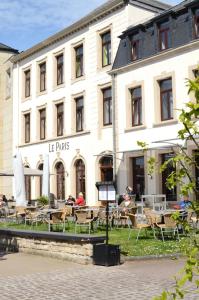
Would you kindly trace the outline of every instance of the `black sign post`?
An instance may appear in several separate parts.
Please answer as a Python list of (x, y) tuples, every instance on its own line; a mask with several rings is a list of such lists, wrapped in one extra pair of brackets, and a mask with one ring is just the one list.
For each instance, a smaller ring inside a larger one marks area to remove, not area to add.
[(109, 202), (111, 201), (115, 201), (116, 194), (114, 182), (110, 181), (105, 181), (107, 182), (98, 182), (97, 181), (96, 186), (98, 190), (98, 201), (106, 202), (106, 243), (104, 244), (98, 244), (94, 245), (93, 252), (93, 263), (97, 265), (110, 266), (116, 265), (120, 264), (120, 252), (119, 245), (111, 245), (108, 243), (109, 239), (108, 235), (109, 225)]

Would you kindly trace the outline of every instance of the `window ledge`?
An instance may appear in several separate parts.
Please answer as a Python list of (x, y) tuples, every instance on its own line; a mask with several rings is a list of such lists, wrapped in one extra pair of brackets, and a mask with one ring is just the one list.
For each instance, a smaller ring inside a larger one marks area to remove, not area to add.
[(85, 75), (84, 75), (82, 76), (81, 76), (77, 78), (75, 78), (75, 77), (71, 79), (71, 84), (73, 84), (80, 81), (85, 80)]
[(97, 72), (106, 72), (111, 71), (112, 67), (112, 64), (108, 65), (103, 67), (104, 66), (98, 66), (97, 68)]
[(138, 125), (140, 126), (129, 127), (131, 128), (127, 128), (123, 131), (126, 133), (133, 131), (136, 131), (146, 129), (146, 126), (144, 125)]
[(112, 124), (108, 125), (103, 125), (101, 129), (105, 129), (112, 128)]
[(58, 85), (57, 85), (53, 87), (53, 91), (60, 89), (65, 87), (65, 83), (62, 84)]
[(25, 102), (31, 100), (31, 96), (29, 97), (24, 97), (20, 100), (23, 102)]
[(177, 124), (178, 122), (178, 120), (176, 119), (171, 119), (173, 120), (169, 120), (160, 122), (153, 124), (153, 127), (158, 127), (170, 125)]
[(41, 92), (37, 92), (37, 95), (38, 97), (43, 95), (47, 94), (47, 90)]
[(76, 137), (84, 135), (90, 134), (90, 131), (88, 130), (86, 131), (76, 132), (66, 136), (68, 137), (66, 138)]

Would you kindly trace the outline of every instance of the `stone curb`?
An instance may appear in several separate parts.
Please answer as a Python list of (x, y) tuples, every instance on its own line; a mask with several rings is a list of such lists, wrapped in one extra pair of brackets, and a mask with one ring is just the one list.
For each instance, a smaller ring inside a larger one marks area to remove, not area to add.
[(173, 254), (169, 254), (155, 255), (139, 256), (125, 256), (121, 255), (121, 262), (135, 261), (144, 260), (150, 260), (165, 259), (169, 259), (167, 258), (173, 259), (184, 258), (185, 256), (184, 254), (180, 253), (177, 253)]

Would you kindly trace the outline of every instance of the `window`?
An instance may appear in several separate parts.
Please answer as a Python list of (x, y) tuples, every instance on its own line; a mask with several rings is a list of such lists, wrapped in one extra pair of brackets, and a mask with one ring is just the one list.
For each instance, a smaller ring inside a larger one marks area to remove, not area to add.
[(105, 156), (101, 158), (99, 164), (100, 162), (101, 179), (101, 181), (112, 181), (113, 179), (113, 160), (112, 156)]
[(112, 123), (112, 96), (111, 87), (107, 88), (102, 90), (103, 96), (103, 124), (104, 126), (113, 124)]
[(64, 80), (63, 82), (63, 74), (64, 76), (63, 67), (64, 61), (63, 54), (59, 54), (61, 55), (56, 56), (57, 64), (57, 85), (63, 84)]
[(85, 200), (86, 197), (86, 192), (85, 175), (85, 165), (83, 161), (83, 160), (80, 159), (75, 162), (76, 179), (76, 195), (77, 197), (80, 192), (82, 192)]
[(111, 64), (111, 34), (109, 30), (108, 32), (104, 33), (101, 35), (102, 47), (102, 67), (104, 67)]
[(24, 115), (25, 127), (25, 143), (29, 143), (30, 141), (30, 113)]
[(194, 15), (195, 13), (194, 20), (194, 30), (195, 38), (198, 38), (199, 36), (199, 9), (196, 9)]
[(158, 29), (159, 35), (159, 50), (163, 50), (167, 49), (171, 47), (171, 33), (169, 25), (169, 21), (162, 23), (159, 25), (159, 31)]
[(141, 91), (141, 87), (136, 87), (138, 88), (131, 89), (131, 98), (132, 116), (132, 126), (135, 126), (142, 125), (142, 100)]
[(136, 35), (131, 36), (131, 57), (132, 61), (136, 60), (140, 58), (140, 49), (139, 36), (138, 34)]
[(46, 62), (43, 63), (39, 65), (40, 75), (40, 92), (42, 92), (46, 90)]
[(144, 194), (145, 186), (145, 181), (144, 164), (144, 156), (139, 156), (141, 157), (134, 157), (132, 160), (132, 164), (133, 182), (133, 191), (135, 192), (136, 196), (136, 200), (140, 200), (140, 196)]
[[(166, 200), (169, 201), (176, 201), (177, 195), (176, 196), (177, 191), (175, 186), (174, 189), (169, 189), (166, 184), (168, 176), (174, 171), (175, 171), (175, 168), (172, 163), (168, 163), (166, 168), (162, 173), (162, 193), (166, 195)], [(174, 156), (174, 154), (172, 153), (168, 153), (166, 154), (162, 154), (161, 156), (161, 160), (162, 164), (164, 163)]]
[(83, 97), (80, 97), (75, 99), (76, 103), (76, 132), (79, 132), (84, 130), (84, 108)]
[(83, 45), (81, 45), (75, 48), (75, 72), (76, 78), (78, 78), (82, 76), (83, 76)]
[(30, 97), (30, 79), (31, 81), (30, 74), (30, 70), (26, 70), (24, 73), (25, 77), (25, 97)]
[(163, 80), (159, 82), (160, 88), (160, 95), (161, 113), (161, 121), (170, 120), (168, 119), (173, 119), (173, 104), (172, 85), (172, 81), (170, 77), (169, 79)]
[(57, 185), (57, 199), (63, 199), (61, 200), (65, 199), (65, 170), (62, 162), (58, 162), (55, 167), (56, 171)]
[(6, 70), (6, 98), (9, 98), (11, 95), (11, 70), (10, 68)]
[(61, 136), (63, 135), (64, 119), (64, 113), (63, 109), (64, 109), (63, 103), (59, 104), (57, 106), (57, 136)]
[(42, 109), (39, 111), (40, 115), (40, 140), (42, 140), (46, 138), (46, 109)]

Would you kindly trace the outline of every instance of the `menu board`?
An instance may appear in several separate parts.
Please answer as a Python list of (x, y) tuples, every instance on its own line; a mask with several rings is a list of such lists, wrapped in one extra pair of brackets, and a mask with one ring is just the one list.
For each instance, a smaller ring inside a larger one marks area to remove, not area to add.
[(116, 194), (115, 191), (114, 185), (102, 185), (100, 186), (99, 187), (99, 201), (115, 201)]

